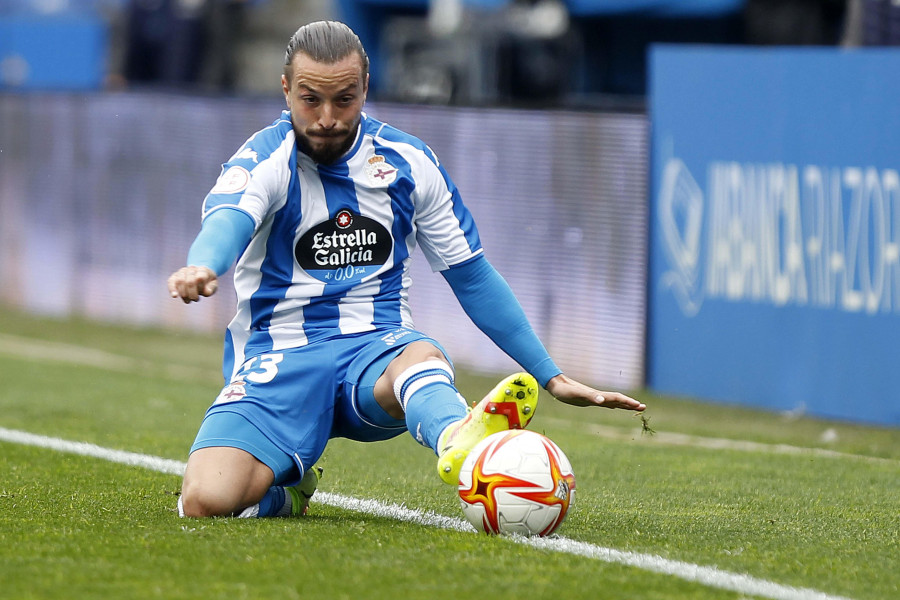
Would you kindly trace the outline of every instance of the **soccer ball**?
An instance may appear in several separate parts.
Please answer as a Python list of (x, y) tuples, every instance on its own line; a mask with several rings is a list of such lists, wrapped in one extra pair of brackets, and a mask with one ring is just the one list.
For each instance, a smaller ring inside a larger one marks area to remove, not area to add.
[(530, 536), (546, 536), (556, 530), (563, 521), (574, 501), (575, 489), (575, 477), (569, 460), (555, 443), (543, 435), (525, 430), (512, 430), (492, 434), (476, 445), (464, 461), (459, 477), (459, 495), (465, 518), (479, 531), (492, 534), (511, 533)]

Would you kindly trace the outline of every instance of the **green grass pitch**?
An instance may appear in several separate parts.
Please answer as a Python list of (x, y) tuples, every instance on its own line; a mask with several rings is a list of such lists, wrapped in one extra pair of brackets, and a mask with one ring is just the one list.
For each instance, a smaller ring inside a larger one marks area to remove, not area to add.
[[(314, 500), (307, 518), (180, 520), (174, 510), (180, 476), (49, 449), (0, 440), (0, 599), (117, 598), (249, 598), (447, 598), (736, 599), (749, 597), (886, 599), (900, 597), (900, 431), (767, 413), (636, 392), (649, 406), (646, 415), (655, 434), (643, 433), (641, 420), (630, 413), (562, 406), (544, 393), (531, 428), (552, 437), (571, 459), (577, 478), (577, 503), (553, 541), (572, 541), (658, 563), (682, 565), (672, 573), (472, 533), (439, 528)], [(206, 407), (219, 390), (219, 337), (35, 318), (6, 309), (0, 311), (0, 428), (182, 461)], [(438, 481), (434, 457), (406, 435), (389, 442), (365, 445), (334, 439), (321, 462), (326, 471), (320, 489), (335, 496), (370, 499), (428, 514), (461, 517), (454, 490)], [(737, 590), (690, 578), (692, 565), (749, 580), (753, 585)], [(497, 379), (460, 371), (457, 379), (464, 394), (478, 399)]]

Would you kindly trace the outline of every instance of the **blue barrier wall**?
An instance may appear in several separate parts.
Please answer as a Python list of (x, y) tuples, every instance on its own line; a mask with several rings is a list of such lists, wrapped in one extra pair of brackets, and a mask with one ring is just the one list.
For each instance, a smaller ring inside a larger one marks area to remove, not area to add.
[(900, 153), (900, 50), (758, 49), (659, 46), (651, 53), (652, 185), (648, 355), (648, 385), (656, 390), (716, 400), (880, 424), (900, 425)]

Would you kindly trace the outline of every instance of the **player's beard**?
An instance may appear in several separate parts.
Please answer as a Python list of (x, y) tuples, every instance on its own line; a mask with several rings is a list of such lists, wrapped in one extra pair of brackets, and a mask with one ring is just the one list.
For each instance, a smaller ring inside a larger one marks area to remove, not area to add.
[(354, 143), (359, 122), (357, 122), (348, 131), (336, 132), (332, 131), (325, 137), (316, 136), (312, 138), (316, 143), (315, 147), (311, 142), (310, 136), (303, 132), (295, 131), (300, 149), (318, 164), (329, 165), (339, 160), (350, 148)]

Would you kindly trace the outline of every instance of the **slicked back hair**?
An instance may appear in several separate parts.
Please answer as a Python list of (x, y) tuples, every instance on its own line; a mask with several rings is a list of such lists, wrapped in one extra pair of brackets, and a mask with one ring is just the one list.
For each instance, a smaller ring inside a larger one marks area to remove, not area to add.
[(363, 72), (363, 81), (367, 75), (369, 68), (369, 59), (359, 38), (346, 24), (336, 21), (316, 21), (300, 27), (294, 34), (290, 40), (285, 53), (284, 71), (289, 83), (293, 77), (292, 67), (293, 59), (297, 53), (305, 54), (317, 62), (328, 64), (333, 64), (345, 58), (355, 52), (360, 56)]

